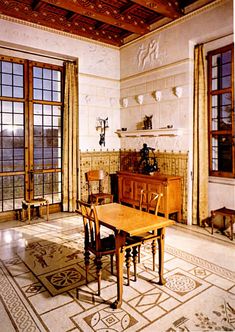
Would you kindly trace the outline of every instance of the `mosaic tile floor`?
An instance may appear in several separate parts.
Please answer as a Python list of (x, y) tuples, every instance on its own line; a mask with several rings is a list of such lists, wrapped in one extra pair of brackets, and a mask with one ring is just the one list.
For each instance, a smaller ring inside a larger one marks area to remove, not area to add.
[(151, 270), (152, 261), (150, 245), (146, 245), (141, 251), (141, 264), (138, 264), (138, 282), (131, 282), (130, 286), (124, 286), (123, 304), (121, 309), (111, 310), (110, 303), (116, 298), (116, 289), (115, 276), (110, 274), (109, 258), (103, 260), (101, 297), (96, 296), (97, 284), (95, 280), (95, 268), (92, 262), (89, 277), (89, 285), (85, 285), (83, 254), (83, 228), (81, 219), (77, 216), (65, 214), (50, 215), (50, 221), (34, 220), (31, 224), (19, 222), (1, 223), (0, 231), (0, 332), (23, 331), (49, 331), (54, 332), (97, 331), (101, 332), (142, 331), (146, 332), (211, 331), (235, 331), (235, 243), (220, 235), (212, 236), (202, 229), (177, 225), (167, 229), (166, 236), (164, 275), (167, 281), (163, 287), (158, 285), (158, 273)]

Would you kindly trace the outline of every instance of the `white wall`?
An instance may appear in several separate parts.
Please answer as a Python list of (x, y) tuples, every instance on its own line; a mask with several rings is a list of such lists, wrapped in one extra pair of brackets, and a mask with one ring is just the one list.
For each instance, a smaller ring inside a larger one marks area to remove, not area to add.
[[(121, 48), (121, 98), (128, 98), (128, 107), (121, 109), (121, 127), (126, 127), (130, 130), (140, 128), (145, 115), (153, 115), (153, 128), (155, 129), (171, 125), (175, 128), (184, 128), (183, 135), (174, 137), (134, 138), (121, 138), (121, 148), (133, 148), (140, 149), (144, 141), (150, 146), (163, 151), (189, 151), (188, 202), (188, 223), (191, 224), (191, 190), (192, 152), (193, 102), (193, 56), (194, 46), (199, 43), (205, 43), (212, 39), (227, 35), (228, 37), (218, 39), (216, 44), (230, 43), (233, 38), (233, 0), (218, 1), (214, 4), (208, 5), (206, 9), (200, 10), (152, 33)], [(235, 184), (230, 185), (229, 190), (227, 185), (217, 183), (215, 187), (210, 181), (209, 188), (209, 212), (212, 206), (221, 207), (221, 200), (216, 192), (223, 196), (223, 205), (232, 205), (235, 209), (234, 197)], [(151, 95), (156, 90), (162, 91), (162, 99), (157, 103)], [(173, 89), (177, 86), (181, 87), (183, 92), (181, 99), (174, 96)], [(135, 101), (138, 94), (144, 94), (144, 101), (141, 106)]]
[[(95, 130), (96, 118), (100, 116), (102, 118), (108, 116), (110, 128), (106, 131), (106, 144), (105, 149), (116, 150), (120, 148), (120, 142), (117, 136), (114, 132), (120, 121), (120, 109), (119, 105), (120, 93), (120, 68), (119, 49), (114, 47), (105, 46), (99, 43), (92, 43), (83, 39), (76, 38), (64, 33), (54, 33), (50, 30), (45, 28), (38, 28), (34, 25), (30, 24), (25, 25), (0, 19), (0, 46), (7, 47), (48, 56), (71, 59), (78, 59), (79, 68), (79, 145), (81, 150), (100, 150), (99, 139), (99, 132)], [(13, 55), (17, 54), (20, 57), (24, 57), (57, 64), (59, 61), (48, 58), (41, 58), (31, 54), (16, 53), (2, 48), (0, 48), (0, 54)]]

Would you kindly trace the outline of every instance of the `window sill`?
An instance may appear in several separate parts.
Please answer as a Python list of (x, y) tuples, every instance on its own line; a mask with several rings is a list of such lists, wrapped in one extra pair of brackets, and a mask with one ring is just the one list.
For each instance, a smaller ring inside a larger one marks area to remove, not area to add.
[(230, 185), (235, 186), (235, 178), (231, 178), (219, 177), (210, 176), (209, 179), (209, 183), (213, 183), (226, 185)]

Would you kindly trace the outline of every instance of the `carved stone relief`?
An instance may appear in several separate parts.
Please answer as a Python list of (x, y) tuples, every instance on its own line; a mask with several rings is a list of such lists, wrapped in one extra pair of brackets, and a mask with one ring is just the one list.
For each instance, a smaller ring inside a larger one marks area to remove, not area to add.
[(162, 50), (160, 53), (160, 38), (156, 39), (149, 40), (148, 43), (142, 43), (139, 47), (138, 51), (137, 52), (137, 64), (140, 69), (144, 69), (151, 66), (158, 64), (162, 64), (164, 57), (164, 53)]

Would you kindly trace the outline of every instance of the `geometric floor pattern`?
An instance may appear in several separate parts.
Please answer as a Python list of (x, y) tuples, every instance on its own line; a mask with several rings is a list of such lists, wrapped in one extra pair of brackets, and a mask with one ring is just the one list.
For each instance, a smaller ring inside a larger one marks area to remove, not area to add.
[[(101, 296), (96, 296), (97, 286), (94, 263), (91, 262), (88, 285), (85, 284), (83, 249), (83, 227), (81, 219), (77, 216), (54, 217), (50, 214), (50, 222), (40, 220), (31, 224), (23, 223), (18, 223), (16, 227), (11, 227), (0, 230), (0, 319), (0, 332), (27, 331), (75, 332), (82, 331), (117, 332), (126, 331), (130, 332), (139, 331), (149, 332), (208, 331), (235, 331), (235, 252), (235, 247), (233, 243), (218, 241), (214, 238), (191, 232), (183, 231), (176, 226), (170, 227), (166, 232), (166, 240), (164, 260), (164, 276), (167, 283), (163, 286), (158, 285), (158, 271), (152, 271), (152, 262), (151, 249), (149, 244), (141, 248), (141, 262), (138, 266), (138, 277), (136, 282), (131, 281), (130, 286), (124, 285), (123, 303), (121, 309), (111, 309), (110, 304), (116, 299), (116, 277), (110, 273), (110, 262), (108, 257), (103, 259)], [(223, 262), (218, 259), (221, 250), (224, 258)], [(188, 242), (190, 246), (183, 245)], [(211, 256), (207, 248), (210, 248)], [(126, 280), (124, 275), (124, 284)]]

